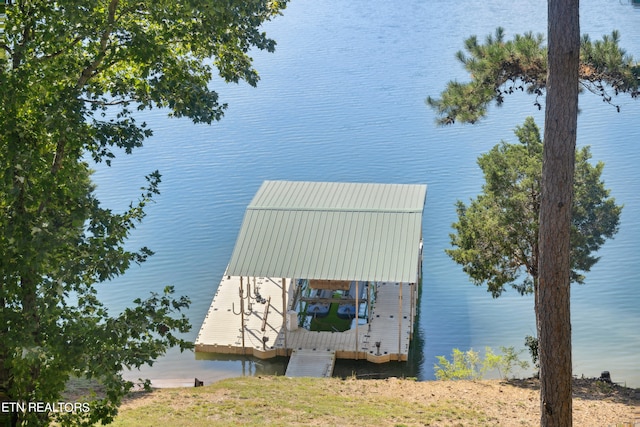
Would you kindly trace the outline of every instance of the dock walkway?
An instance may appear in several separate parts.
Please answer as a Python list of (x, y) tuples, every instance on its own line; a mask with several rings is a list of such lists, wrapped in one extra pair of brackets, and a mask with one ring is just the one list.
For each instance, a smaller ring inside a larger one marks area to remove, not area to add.
[(316, 351), (315, 350), (293, 350), (291, 357), (286, 370), (285, 376), (290, 377), (315, 377), (328, 378), (332, 376), (336, 356), (334, 351)]

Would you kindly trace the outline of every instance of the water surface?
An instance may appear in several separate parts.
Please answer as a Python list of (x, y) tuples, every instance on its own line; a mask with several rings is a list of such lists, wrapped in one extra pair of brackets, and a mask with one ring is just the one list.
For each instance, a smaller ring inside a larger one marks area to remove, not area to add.
[[(535, 334), (532, 299), (509, 292), (495, 301), (483, 288), (473, 286), (457, 264), (446, 256), (456, 200), (467, 200), (479, 193), (483, 180), (475, 159), (501, 140), (516, 141), (512, 130), (532, 114), (542, 128), (544, 113), (536, 109), (532, 98), (521, 94), (507, 98), (503, 108), (492, 108), (487, 119), (476, 125), (434, 126), (434, 114), (423, 102), (428, 95), (437, 96), (450, 79), (466, 80), (466, 74), (453, 55), (473, 33), (483, 38), (501, 25), (509, 36), (526, 31), (546, 33), (546, 1), (384, 1), (294, 0), (284, 14), (264, 28), (278, 43), (276, 54), (253, 54), (261, 79), (257, 88), (213, 82), (229, 109), (222, 121), (211, 126), (192, 125), (188, 120), (167, 120), (164, 111), (155, 110), (142, 114), (156, 134), (131, 156), (119, 156), (111, 168), (97, 167), (98, 193), (107, 206), (123, 210), (137, 196), (146, 174), (158, 168), (163, 175), (161, 193), (130, 241), (131, 247), (148, 246), (157, 253), (141, 267), (134, 266), (126, 275), (100, 287), (100, 293), (115, 313), (135, 298), (173, 283), (178, 294), (187, 294), (194, 301), (188, 313), (194, 328), (189, 337), (194, 340), (232, 251), (245, 208), (264, 180), (289, 180), (420, 183), (429, 184), (424, 219), (424, 281), (417, 332), (418, 344), (411, 364), (367, 365), (341, 361), (335, 370), (341, 375), (356, 370), (367, 375), (407, 375), (432, 380), (435, 355), (449, 355), (453, 349), (511, 346), (524, 349), (524, 336)], [(594, 159), (605, 161), (604, 179), (619, 203), (625, 204), (619, 234), (600, 251), (601, 260), (587, 276), (586, 285), (572, 288), (574, 374), (593, 377), (608, 369), (614, 381), (640, 386), (640, 373), (637, 362), (640, 351), (640, 264), (636, 261), (640, 236), (640, 199), (638, 195), (640, 123), (637, 119), (638, 101), (620, 97), (621, 113), (589, 93), (580, 96), (579, 145), (591, 145)], [(284, 360), (196, 360), (194, 354), (172, 352), (152, 367), (129, 377), (174, 378), (198, 377), (207, 381), (232, 375), (282, 372)], [(640, 58), (640, 10), (618, 0), (582, 0), (581, 9), (582, 30), (597, 38), (615, 28), (621, 31), (621, 45)]]

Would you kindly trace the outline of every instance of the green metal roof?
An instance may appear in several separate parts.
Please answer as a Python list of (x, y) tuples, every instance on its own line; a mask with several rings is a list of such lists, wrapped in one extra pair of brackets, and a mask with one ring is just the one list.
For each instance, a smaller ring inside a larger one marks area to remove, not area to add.
[(427, 185), (272, 181), (265, 181), (247, 208), (241, 229), (226, 273), (235, 276), (278, 277), (337, 280), (416, 282), (417, 278), (423, 209), (426, 197)]

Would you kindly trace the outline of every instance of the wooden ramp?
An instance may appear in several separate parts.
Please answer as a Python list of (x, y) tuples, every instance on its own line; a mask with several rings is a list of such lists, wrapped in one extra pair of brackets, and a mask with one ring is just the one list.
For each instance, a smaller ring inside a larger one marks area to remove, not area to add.
[(333, 370), (336, 357), (335, 351), (318, 351), (306, 349), (297, 349), (292, 352), (291, 357), (286, 370), (285, 376), (290, 377), (331, 377)]

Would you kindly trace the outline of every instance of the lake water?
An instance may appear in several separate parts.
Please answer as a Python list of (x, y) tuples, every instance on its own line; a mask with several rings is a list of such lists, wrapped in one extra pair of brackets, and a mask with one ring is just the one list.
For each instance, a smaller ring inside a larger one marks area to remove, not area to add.
[[(446, 256), (456, 200), (467, 200), (479, 193), (483, 181), (475, 159), (501, 140), (514, 141), (513, 129), (532, 114), (542, 128), (543, 114), (526, 94), (509, 96), (502, 108), (492, 108), (487, 119), (476, 125), (434, 126), (434, 114), (423, 102), (428, 95), (437, 96), (449, 79), (468, 79), (454, 55), (469, 35), (485, 36), (501, 25), (509, 36), (527, 31), (546, 33), (546, 1), (517, 2), (503, 0), (467, 1), (294, 0), (284, 14), (264, 28), (278, 43), (276, 54), (254, 53), (255, 65), (262, 77), (258, 86), (213, 84), (229, 107), (224, 120), (211, 126), (194, 125), (186, 120), (168, 120), (164, 111), (153, 110), (142, 115), (156, 134), (131, 156), (120, 155), (110, 169), (99, 164), (95, 176), (99, 195), (106, 206), (123, 210), (137, 196), (146, 174), (158, 168), (163, 175), (162, 192), (129, 242), (132, 248), (147, 245), (157, 253), (145, 265), (135, 266), (121, 278), (100, 286), (100, 294), (115, 313), (135, 298), (174, 284), (178, 294), (190, 295), (193, 303), (188, 313), (194, 327), (189, 337), (194, 340), (232, 251), (245, 208), (264, 180), (289, 180), (420, 183), (429, 184), (424, 219), (424, 280), (417, 333), (418, 345), (410, 364), (372, 365), (349, 362), (338, 362), (337, 373), (408, 375), (424, 380), (432, 379), (435, 355), (450, 355), (452, 349), (510, 346), (524, 349), (524, 337), (535, 333), (532, 298), (521, 297), (512, 290), (494, 301), (484, 288), (473, 286), (459, 266)], [(625, 204), (619, 234), (600, 251), (601, 259), (582, 286), (574, 286), (572, 293), (573, 373), (593, 377), (608, 369), (614, 381), (640, 387), (640, 250), (639, 144), (640, 140), (639, 101), (620, 97), (621, 113), (588, 92), (580, 97), (579, 145), (591, 145), (594, 159), (605, 161), (604, 179), (619, 203)], [(283, 373), (284, 362), (247, 359), (196, 360), (193, 353), (171, 352), (151, 368), (126, 375), (132, 378), (200, 378), (206, 381), (242, 374)], [(621, 45), (640, 59), (640, 10), (622, 0), (582, 0), (581, 5), (582, 32), (598, 38), (616, 28), (621, 32)]]

